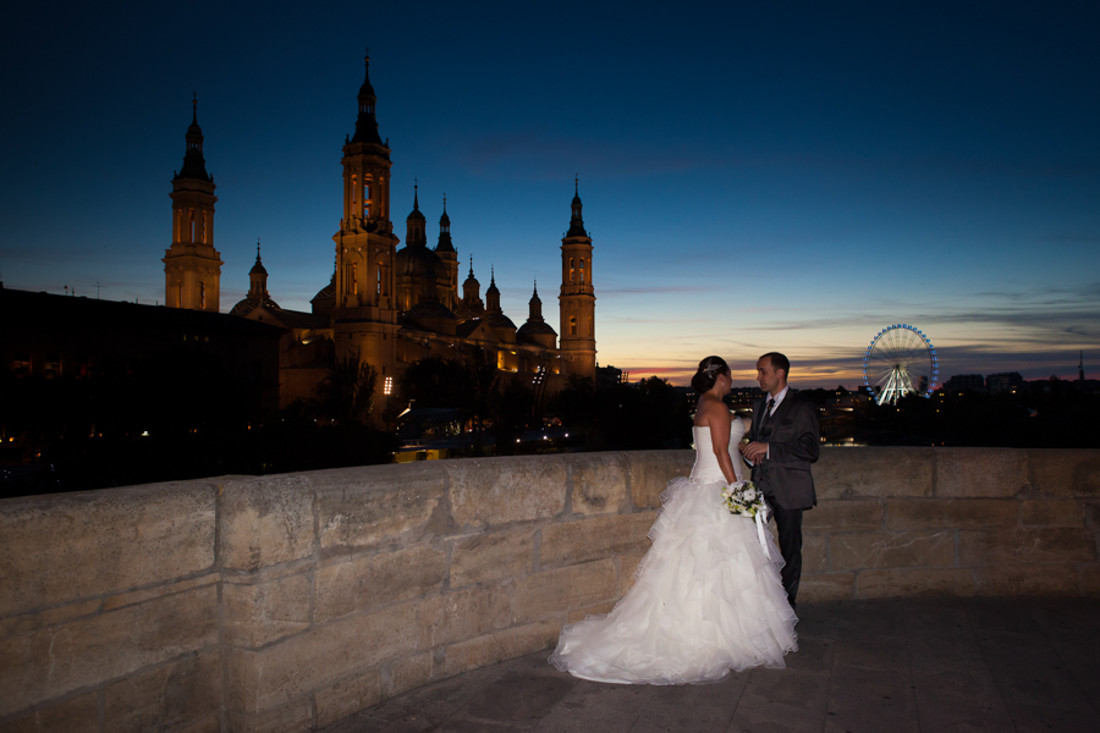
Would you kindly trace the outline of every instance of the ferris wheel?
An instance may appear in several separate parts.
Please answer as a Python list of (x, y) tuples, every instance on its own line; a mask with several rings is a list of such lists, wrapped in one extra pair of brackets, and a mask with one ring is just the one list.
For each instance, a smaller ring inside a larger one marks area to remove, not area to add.
[(920, 330), (909, 324), (894, 324), (880, 330), (867, 348), (863, 361), (863, 373), (865, 386), (873, 394), (877, 392), (875, 399), (878, 404), (896, 404), (899, 398), (914, 392), (929, 397), (938, 383), (938, 361), (935, 348), (929, 338)]

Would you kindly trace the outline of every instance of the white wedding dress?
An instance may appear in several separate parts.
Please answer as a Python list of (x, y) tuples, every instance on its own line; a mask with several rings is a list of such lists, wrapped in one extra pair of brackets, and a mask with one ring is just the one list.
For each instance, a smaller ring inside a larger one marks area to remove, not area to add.
[[(629, 684), (674, 684), (716, 682), (734, 671), (760, 666), (784, 668), (784, 654), (797, 650), (796, 617), (786, 598), (778, 573), (783, 561), (770, 533), (762, 533), (770, 549), (766, 556), (753, 519), (728, 513), (720, 494), (726, 483), (712, 449), (709, 427), (693, 427), (696, 457), (690, 476), (673, 479), (662, 496), (662, 508), (648, 535), (653, 543), (636, 572), (635, 583), (609, 614), (589, 616), (583, 621), (564, 628), (550, 662), (559, 669), (588, 680)], [(736, 447), (743, 434), (743, 424), (735, 418), (729, 448), (736, 467), (741, 466)]]

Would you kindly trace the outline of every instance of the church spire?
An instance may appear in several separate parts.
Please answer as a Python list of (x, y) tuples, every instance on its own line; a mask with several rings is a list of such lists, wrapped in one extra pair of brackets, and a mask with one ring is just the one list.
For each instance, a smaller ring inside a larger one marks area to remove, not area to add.
[[(456, 253), (451, 237), (450, 230), (450, 220), (446, 210), (446, 195), (443, 196), (443, 212), (439, 220), (440, 232), (438, 242), (435, 251), (438, 253)], [(456, 275), (457, 273), (457, 261), (456, 263)]]
[(544, 320), (542, 314), (542, 302), (538, 295), (537, 288), (537, 278), (534, 282), (533, 294), (529, 302), (529, 316), (528, 320), (532, 322), (543, 322)]
[(412, 212), (407, 216), (407, 228), (406, 245), (412, 247), (426, 247), (426, 220), (422, 212), (419, 211), (418, 202), (418, 183), (414, 181), (414, 204)]
[(375, 107), (377, 99), (369, 78), (369, 66), (370, 58), (368, 53), (365, 57), (365, 77), (358, 94), (358, 114), (355, 133), (350, 142), (368, 143), (382, 145), (382, 141), (378, 132), (378, 124), (375, 114)]
[(582, 203), (579, 194), (579, 178), (575, 177), (575, 195), (571, 204), (572, 213), (569, 230), (566, 236), (571, 237), (579, 236), (584, 237), (588, 236), (584, 228), (582, 216)]
[(257, 252), (255, 263), (250, 271), (250, 286), (249, 297), (264, 298), (268, 296), (267, 287), (267, 280), (268, 274), (262, 263), (260, 239), (258, 237), (256, 246)]
[(185, 155), (182, 168), (175, 177), (201, 180), (208, 182), (213, 182), (213, 178), (206, 172), (203, 151), (203, 145), (204, 139), (201, 128), (197, 121), (197, 92), (193, 97), (193, 119), (185, 135), (186, 143)]

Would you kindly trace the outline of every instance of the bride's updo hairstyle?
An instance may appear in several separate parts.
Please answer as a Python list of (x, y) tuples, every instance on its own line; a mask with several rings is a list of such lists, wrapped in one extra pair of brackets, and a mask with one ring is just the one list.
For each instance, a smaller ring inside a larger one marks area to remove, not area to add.
[(700, 361), (697, 372), (692, 376), (691, 385), (696, 392), (700, 394), (706, 393), (715, 385), (718, 375), (723, 374), (729, 376), (730, 370), (726, 362), (719, 356), (709, 356)]

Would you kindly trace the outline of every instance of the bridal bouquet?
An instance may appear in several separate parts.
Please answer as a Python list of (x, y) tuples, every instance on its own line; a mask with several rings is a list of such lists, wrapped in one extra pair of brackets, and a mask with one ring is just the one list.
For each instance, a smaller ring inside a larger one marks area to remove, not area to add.
[(766, 512), (763, 494), (755, 486), (751, 481), (738, 481), (724, 487), (722, 491), (723, 503), (730, 513), (742, 515), (752, 518), (757, 516), (757, 514)]

